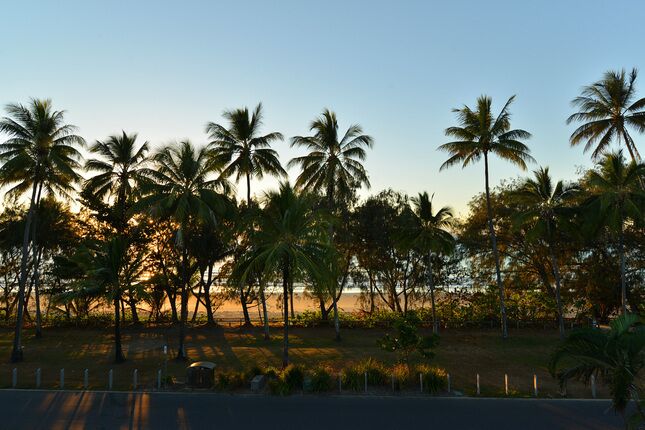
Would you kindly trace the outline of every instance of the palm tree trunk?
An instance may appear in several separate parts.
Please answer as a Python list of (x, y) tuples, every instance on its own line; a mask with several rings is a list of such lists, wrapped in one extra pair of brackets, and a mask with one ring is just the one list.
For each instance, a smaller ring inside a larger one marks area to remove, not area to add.
[(337, 298), (334, 294), (332, 298), (333, 302), (334, 321), (335, 335), (335, 340), (340, 342), (341, 338), (340, 332), (339, 315), (337, 303)]
[[(27, 278), (27, 264), (29, 256), (29, 241), (31, 225), (35, 210), (35, 201), (38, 183), (34, 178), (34, 183), (32, 188), (32, 192), (23, 237), (22, 252), (19, 284), (16, 323), (11, 358), (11, 362), (19, 362), (23, 360), (22, 341), (22, 327), (24, 311), (24, 297)], [(39, 169), (39, 165), (36, 165), (36, 172)]]
[(290, 306), (291, 318), (295, 318), (294, 303), (294, 293), (293, 282), (290, 282), (289, 288)]
[(563, 339), (565, 334), (563, 307), (561, 297), (561, 282), (558, 261), (556, 256), (552, 245), (550, 245), (549, 248), (554, 277), (556, 285), (555, 292), (556, 298), (556, 302), (558, 314), (558, 321), (560, 338)]
[(620, 219), (619, 242), (620, 261), (621, 269), (621, 299), (622, 313), (624, 316), (627, 312), (627, 297), (626, 274), (626, 261), (624, 247), (624, 232), (623, 223), (624, 217), (622, 207), (620, 210)]
[(177, 356), (177, 360), (186, 360), (187, 356), (185, 348), (185, 329), (187, 321), (188, 311), (188, 285), (189, 281), (188, 276), (188, 257), (186, 248), (182, 246), (182, 283), (180, 305), (179, 337), (179, 346)]
[(120, 299), (118, 295), (119, 294), (115, 294), (114, 301), (114, 325), (115, 343), (115, 363), (120, 363), (125, 361), (125, 357), (122, 350), (121, 336), (120, 313)]
[(252, 323), (250, 319), (250, 315), (248, 309), (247, 299), (247, 295), (245, 293), (245, 287), (244, 285), (240, 285), (240, 301), (242, 306), (244, 322), (244, 326), (248, 327), (252, 327)]
[(39, 266), (42, 256), (43, 250), (37, 250), (34, 242), (33, 246), (35, 251), (34, 252), (34, 267), (34, 278), (35, 303), (36, 309), (36, 325), (35, 338), (42, 338), (42, 317), (40, 299), (40, 287)]
[(247, 195), (247, 204), (250, 209), (251, 203), (251, 193), (250, 174), (246, 172)]
[(491, 241), (491, 245), (495, 262), (496, 275), (496, 279), (499, 292), (500, 304), (501, 326), (503, 339), (506, 339), (508, 336), (507, 319), (505, 303), (505, 294), (501, 276), (499, 253), (497, 246), (497, 240), (494, 228), (492, 211), (490, 198), (489, 177), (488, 156), (486, 152), (484, 157), (485, 165), (485, 183), (486, 199), (488, 223), (488, 227)]
[(206, 283), (204, 286), (204, 294), (205, 304), (207, 316), (207, 321), (208, 325), (215, 325), (214, 317), (213, 312), (210, 294), (210, 289), (212, 281), (212, 265), (208, 265), (208, 272)]
[(263, 317), (264, 331), (264, 340), (270, 340), (268, 313), (266, 302), (265, 291), (265, 286), (263, 281), (260, 281), (260, 297), (262, 308)]
[(435, 299), (433, 278), (432, 269), (432, 252), (429, 252), (427, 259), (428, 259), (427, 266), (427, 275), (428, 285), (430, 293), (431, 299), (431, 307), (433, 323), (433, 334), (438, 334), (439, 328), (437, 319), (436, 314)]
[(289, 349), (288, 329), (289, 325), (289, 281), (290, 276), (288, 264), (286, 261), (283, 265), (283, 313), (284, 317), (283, 338), (283, 368), (287, 367), (289, 363), (288, 349)]

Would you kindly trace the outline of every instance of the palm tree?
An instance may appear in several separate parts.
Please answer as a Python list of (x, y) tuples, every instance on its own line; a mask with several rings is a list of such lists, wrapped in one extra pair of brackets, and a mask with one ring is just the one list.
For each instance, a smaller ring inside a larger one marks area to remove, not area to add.
[(115, 223), (119, 234), (123, 235), (128, 222), (127, 209), (135, 194), (136, 186), (144, 180), (147, 169), (147, 153), (149, 149), (148, 142), (144, 142), (137, 148), (137, 134), (126, 134), (124, 130), (121, 135), (114, 135), (103, 141), (96, 141), (89, 150), (94, 154), (100, 155), (102, 159), (93, 158), (86, 162), (85, 169), (89, 171), (96, 171), (96, 175), (85, 181), (84, 186), (84, 192), (99, 199), (114, 198), (114, 206), (116, 210)]
[(564, 338), (564, 315), (561, 297), (561, 280), (557, 255), (557, 242), (560, 231), (568, 228), (571, 232), (571, 222), (572, 212), (571, 201), (580, 189), (574, 185), (566, 185), (560, 180), (554, 185), (547, 166), (534, 171), (534, 179), (528, 178), (521, 184), (515, 195), (520, 202), (525, 205), (525, 209), (514, 219), (516, 226), (524, 226), (528, 228), (528, 238), (544, 240), (548, 249), (555, 283), (555, 292), (558, 316), (560, 336)]
[[(228, 128), (212, 122), (207, 124), (206, 131), (209, 135), (211, 140), (209, 147), (216, 163), (225, 167), (221, 173), (225, 178), (235, 174), (238, 182), (243, 175), (246, 179), (247, 191), (247, 208), (251, 208), (251, 177), (263, 178), (265, 174), (276, 176), (286, 176), (286, 172), (280, 163), (278, 153), (270, 147), (273, 141), (283, 140), (283, 134), (275, 132), (260, 136), (259, 131), (262, 125), (262, 104), (259, 102), (251, 116), (247, 108), (225, 111), (223, 116), (229, 123)], [(246, 326), (251, 324), (247, 302), (247, 295), (244, 290), (244, 285), (241, 284), (239, 294)]]
[(645, 327), (641, 322), (639, 316), (632, 314), (624, 314), (611, 322), (609, 331), (596, 328), (585, 328), (572, 331), (556, 350), (551, 358), (549, 367), (552, 374), (557, 377), (563, 387), (571, 379), (578, 379), (588, 383), (592, 376), (602, 378), (608, 385), (611, 392), (613, 407), (623, 415), (630, 400), (634, 400), (641, 419), (645, 419), (645, 413), (639, 403), (640, 396), (638, 382), (640, 378), (639, 374), (645, 366)]
[(483, 157), (485, 169), (485, 187), (488, 223), (488, 227), (495, 264), (497, 285), (499, 290), (500, 308), (503, 338), (507, 338), (508, 334), (504, 292), (504, 288), (501, 277), (500, 262), (490, 197), (489, 176), (489, 157), (492, 153), (518, 166), (522, 169), (526, 170), (526, 162), (533, 162), (529, 148), (520, 140), (525, 140), (531, 137), (530, 133), (524, 130), (511, 128), (509, 108), (516, 96), (510, 97), (497, 117), (493, 116), (491, 109), (492, 99), (487, 96), (480, 96), (477, 100), (477, 109), (473, 110), (467, 106), (460, 109), (452, 109), (457, 115), (459, 126), (446, 128), (445, 134), (458, 140), (441, 145), (439, 149), (451, 154), (450, 158), (442, 164), (440, 171), (456, 164), (461, 164), (463, 168), (479, 160)]
[(122, 363), (126, 359), (122, 349), (120, 303), (124, 290), (123, 286), (137, 283), (143, 270), (143, 253), (132, 253), (125, 237), (118, 235), (106, 242), (91, 244), (87, 246), (83, 246), (69, 258), (57, 258), (57, 269), (77, 277), (79, 282), (74, 290), (60, 295), (55, 299), (59, 301), (67, 301), (79, 297), (103, 297), (113, 304), (114, 312), (115, 363)]
[[(103, 141), (96, 141), (89, 151), (102, 157), (88, 160), (85, 165), (86, 170), (98, 173), (84, 182), (83, 195), (88, 199), (97, 200), (114, 199), (112, 208), (108, 208), (110, 222), (116, 229), (119, 236), (124, 237), (129, 223), (128, 209), (131, 205), (138, 191), (136, 187), (144, 180), (147, 169), (147, 153), (149, 149), (147, 141), (137, 147), (137, 134), (127, 134), (123, 130), (121, 135), (114, 135)], [(133, 292), (128, 291), (128, 300), (134, 322), (138, 323), (139, 319)]]
[(222, 173), (225, 177), (235, 174), (238, 182), (243, 175), (246, 179), (247, 191), (247, 204), (251, 206), (251, 182), (252, 176), (261, 179), (266, 174), (274, 176), (286, 176), (286, 172), (280, 163), (278, 153), (270, 147), (271, 143), (283, 139), (283, 135), (277, 131), (260, 136), (259, 131), (262, 124), (262, 104), (259, 103), (250, 117), (248, 108), (230, 110), (223, 113), (224, 118), (230, 123), (228, 128), (213, 122), (207, 124), (206, 131), (209, 135), (211, 140), (209, 146), (217, 163), (225, 166)]
[(606, 154), (599, 164), (599, 171), (593, 170), (589, 171), (588, 183), (594, 196), (589, 204), (593, 210), (589, 212), (601, 216), (601, 224), (609, 227), (613, 231), (618, 233), (621, 274), (621, 292), (622, 314), (627, 313), (626, 261), (624, 245), (624, 231), (626, 220), (631, 219), (637, 222), (643, 219), (642, 209), (645, 202), (645, 193), (640, 185), (645, 176), (645, 163), (632, 161), (627, 164), (621, 151), (617, 152)]
[[(366, 148), (373, 147), (373, 138), (363, 133), (361, 126), (355, 124), (350, 126), (341, 139), (336, 114), (326, 108), (321, 115), (311, 123), (310, 130), (315, 133), (311, 136), (296, 136), (291, 139), (291, 146), (303, 147), (311, 151), (306, 155), (294, 158), (287, 163), (289, 168), (296, 166), (301, 167), (301, 172), (297, 178), (295, 184), (296, 188), (312, 192), (321, 192), (325, 195), (329, 212), (334, 215), (341, 201), (347, 202), (350, 198), (353, 190), (362, 186), (370, 187), (369, 179), (365, 169), (361, 162), (366, 159)], [(338, 275), (332, 279), (330, 291), (333, 300), (334, 318), (336, 334), (336, 339), (340, 341), (337, 299), (337, 284)], [(333, 228), (330, 223), (329, 234), (333, 243)]]
[(310, 196), (296, 193), (289, 183), (282, 183), (279, 190), (267, 193), (265, 197), (265, 206), (258, 219), (258, 229), (254, 236), (255, 248), (250, 256), (242, 264), (240, 279), (243, 283), (260, 270), (267, 274), (279, 273), (282, 279), (283, 292), (284, 335), (283, 342), (283, 367), (289, 365), (289, 341), (288, 337), (289, 315), (289, 289), (298, 273), (317, 279), (325, 278), (329, 266), (326, 263), (330, 250), (326, 233), (327, 225), (320, 212), (313, 210), (313, 200)]
[(177, 359), (183, 360), (187, 358), (185, 347), (185, 328), (188, 312), (188, 296), (192, 274), (189, 258), (189, 238), (185, 237), (190, 232), (192, 227), (201, 223), (213, 225), (217, 222), (218, 216), (225, 212), (229, 204), (230, 184), (220, 176), (214, 179), (212, 175), (221, 173), (221, 167), (210, 156), (206, 148), (196, 148), (188, 141), (183, 141), (176, 145), (163, 147), (153, 158), (156, 168), (145, 173), (149, 180), (142, 182), (141, 189), (145, 196), (134, 207), (145, 210), (155, 217), (170, 219), (176, 226), (175, 243), (181, 254), (180, 296), (181, 306), (178, 355)]
[(81, 167), (79, 161), (81, 156), (75, 146), (82, 146), (85, 142), (81, 137), (75, 134), (76, 127), (64, 123), (64, 111), (54, 111), (51, 101), (32, 99), (28, 105), (11, 104), (6, 107), (7, 116), (0, 119), (0, 132), (9, 135), (9, 139), (0, 145), (0, 162), (4, 163), (0, 169), (0, 186), (13, 185), (8, 193), (22, 195), (31, 189), (28, 213), (23, 236), (16, 323), (11, 359), (14, 363), (23, 360), (22, 344), (22, 323), (24, 311), (25, 289), (27, 278), (27, 268), (30, 234), (36, 238), (32, 230), (33, 219), (43, 190), (50, 194), (55, 193), (67, 197), (74, 189), (73, 184), (81, 179), (76, 170)]
[(428, 196), (428, 192), (418, 193), (418, 196), (411, 199), (413, 204), (416, 221), (413, 233), (415, 246), (423, 252), (427, 254), (427, 261), (426, 276), (431, 297), (431, 301), (433, 322), (433, 333), (438, 335), (438, 321), (436, 317), (434, 286), (432, 268), (432, 263), (433, 253), (449, 253), (453, 251), (455, 246), (455, 239), (447, 230), (454, 227), (456, 222), (451, 208), (446, 206), (442, 207), (435, 213), (433, 213), (432, 198)]
[(627, 129), (631, 127), (640, 132), (645, 131), (645, 98), (636, 99), (635, 83), (637, 76), (637, 69), (633, 68), (628, 77), (625, 70), (606, 72), (601, 80), (589, 86), (583, 88), (581, 94), (572, 101), (572, 105), (581, 110), (571, 115), (567, 120), (567, 124), (574, 122), (584, 123), (574, 131), (570, 138), (570, 142), (572, 146), (585, 142), (584, 152), (593, 149), (592, 155), (593, 159), (598, 159), (608, 148), (612, 141), (616, 140), (625, 145), (633, 162), (641, 159), (633, 139)]

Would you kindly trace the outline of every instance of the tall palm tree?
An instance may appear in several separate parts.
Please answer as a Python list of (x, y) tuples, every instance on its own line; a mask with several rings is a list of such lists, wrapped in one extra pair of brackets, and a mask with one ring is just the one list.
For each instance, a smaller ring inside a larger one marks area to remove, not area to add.
[(596, 328), (584, 328), (573, 331), (557, 349), (552, 356), (549, 366), (551, 373), (558, 378), (562, 387), (570, 380), (581, 380), (588, 384), (592, 376), (600, 377), (608, 384), (615, 410), (623, 414), (631, 398), (636, 404), (637, 412), (641, 420), (645, 420), (645, 412), (640, 405), (640, 389), (638, 383), (642, 371), (645, 367), (645, 327), (637, 314), (624, 314), (611, 322), (609, 331)]
[(85, 170), (97, 172), (94, 176), (84, 182), (84, 191), (100, 199), (113, 198), (116, 211), (115, 222), (119, 235), (123, 235), (128, 222), (127, 209), (135, 194), (136, 186), (144, 180), (147, 170), (147, 153), (149, 149), (148, 141), (138, 146), (136, 142), (137, 134), (127, 134), (124, 130), (121, 135), (114, 135), (103, 141), (97, 141), (91, 146), (90, 151), (101, 157), (88, 160), (85, 165)]
[[(351, 125), (341, 138), (336, 114), (326, 108), (320, 116), (310, 124), (310, 130), (315, 133), (311, 136), (296, 136), (291, 139), (291, 146), (303, 147), (311, 151), (306, 155), (294, 158), (287, 163), (289, 168), (296, 166), (300, 167), (301, 171), (295, 182), (296, 188), (312, 192), (321, 192), (325, 195), (329, 212), (334, 215), (340, 203), (349, 199), (353, 190), (362, 186), (370, 187), (369, 177), (362, 163), (367, 157), (366, 148), (373, 147), (373, 137), (364, 134), (360, 125)], [(332, 293), (336, 339), (340, 341), (337, 295), (338, 276), (332, 278), (330, 292)], [(329, 234), (333, 244), (334, 240), (333, 228), (330, 223)]]
[(645, 202), (645, 193), (640, 185), (645, 178), (645, 163), (632, 161), (626, 164), (622, 151), (606, 154), (599, 164), (599, 170), (590, 170), (588, 182), (594, 196), (591, 202), (592, 214), (599, 214), (601, 223), (618, 234), (621, 274), (621, 292), (622, 314), (627, 313), (626, 261), (624, 241), (624, 234), (625, 224), (629, 218), (640, 223), (643, 218), (643, 209)]
[(282, 277), (284, 326), (283, 331), (283, 367), (289, 365), (289, 340), (288, 336), (289, 316), (289, 290), (297, 273), (303, 274), (311, 278), (320, 279), (327, 277), (328, 266), (325, 262), (330, 252), (328, 242), (326, 221), (319, 211), (313, 210), (313, 199), (307, 195), (297, 194), (289, 183), (282, 183), (279, 190), (267, 193), (265, 197), (265, 206), (258, 219), (258, 230), (254, 237), (256, 244), (252, 254), (242, 263), (240, 278), (242, 282), (257, 274), (258, 269), (267, 274), (278, 274)]
[(145, 196), (134, 207), (146, 211), (155, 217), (169, 219), (176, 225), (175, 243), (181, 254), (180, 297), (181, 305), (180, 314), (178, 359), (183, 360), (187, 358), (185, 347), (185, 328), (188, 312), (188, 296), (192, 274), (189, 258), (188, 237), (192, 227), (200, 223), (215, 224), (219, 215), (226, 211), (230, 202), (229, 195), (231, 190), (229, 182), (220, 176), (214, 177), (221, 173), (221, 166), (211, 158), (206, 148), (197, 148), (187, 140), (177, 144), (164, 147), (154, 155), (155, 169), (149, 170), (146, 174), (149, 180), (142, 182), (141, 189)]
[(633, 139), (628, 131), (630, 127), (640, 132), (645, 131), (645, 98), (636, 99), (635, 83), (637, 76), (637, 69), (633, 68), (628, 77), (625, 70), (606, 72), (601, 80), (589, 86), (583, 88), (581, 94), (572, 101), (572, 105), (581, 110), (571, 115), (567, 120), (567, 124), (574, 122), (584, 123), (574, 131), (570, 138), (570, 142), (572, 146), (585, 142), (584, 152), (593, 149), (592, 157), (597, 160), (608, 148), (614, 139), (625, 145), (633, 162), (641, 159)]
[(534, 178), (527, 178), (520, 186), (515, 195), (525, 208), (514, 220), (516, 227), (526, 227), (528, 231), (528, 238), (534, 240), (543, 240), (548, 248), (555, 284), (555, 292), (558, 316), (560, 336), (564, 338), (564, 315), (561, 297), (561, 280), (557, 255), (558, 240), (562, 229), (571, 229), (572, 208), (571, 201), (580, 189), (575, 185), (565, 185), (561, 180), (554, 184), (547, 167), (534, 171)]
[(31, 190), (28, 213), (23, 236), (16, 323), (11, 359), (14, 363), (23, 360), (22, 345), (22, 330), (29, 245), (33, 220), (43, 189), (49, 194), (54, 193), (67, 197), (74, 189), (74, 184), (81, 179), (76, 170), (80, 168), (81, 155), (75, 147), (84, 145), (84, 140), (75, 134), (76, 128), (64, 122), (64, 111), (54, 111), (51, 100), (32, 99), (28, 105), (11, 104), (6, 107), (7, 116), (0, 119), (0, 132), (9, 135), (9, 139), (0, 145), (0, 162), (4, 163), (0, 169), (0, 186), (12, 185), (9, 193), (21, 195)]
[(272, 132), (265, 135), (259, 135), (259, 131), (263, 123), (262, 106), (260, 102), (250, 116), (248, 108), (225, 111), (222, 116), (229, 122), (228, 128), (213, 122), (207, 124), (206, 131), (209, 135), (211, 140), (209, 147), (217, 163), (225, 166), (222, 173), (225, 177), (235, 174), (238, 182), (243, 175), (246, 179), (247, 191), (247, 204), (251, 206), (251, 179), (255, 177), (260, 179), (266, 174), (274, 176), (286, 176), (286, 172), (280, 163), (278, 153), (270, 147), (272, 142), (284, 139), (280, 132)]
[(450, 127), (445, 130), (445, 134), (458, 140), (438, 146), (440, 150), (447, 152), (452, 156), (441, 165), (442, 170), (457, 164), (461, 164), (463, 168), (483, 158), (485, 169), (485, 188), (489, 234), (495, 263), (497, 284), (499, 292), (502, 333), (504, 339), (508, 335), (504, 288), (501, 277), (499, 252), (497, 245), (490, 195), (489, 178), (489, 156), (493, 154), (518, 166), (522, 169), (526, 170), (526, 162), (533, 162), (529, 148), (521, 141), (531, 138), (531, 133), (521, 129), (511, 129), (510, 115), (509, 108), (516, 96), (510, 97), (496, 118), (492, 113), (492, 99), (487, 96), (480, 96), (477, 100), (477, 107), (474, 111), (466, 105), (460, 109), (452, 109), (457, 115), (459, 126)]
[[(247, 108), (226, 111), (222, 114), (228, 122), (228, 128), (213, 122), (207, 124), (206, 131), (209, 135), (211, 140), (209, 147), (216, 163), (225, 166), (222, 173), (226, 178), (234, 174), (238, 182), (243, 175), (246, 179), (247, 193), (247, 209), (251, 207), (251, 181), (253, 177), (261, 179), (265, 174), (281, 177), (286, 176), (286, 172), (280, 163), (278, 153), (270, 147), (272, 142), (283, 140), (283, 135), (278, 132), (272, 132), (265, 135), (260, 135), (260, 129), (263, 123), (262, 118), (262, 104), (259, 103), (251, 115)], [(244, 285), (240, 285), (239, 294), (246, 326), (251, 324), (247, 302), (247, 296)]]
[(428, 192), (418, 193), (418, 196), (411, 199), (416, 219), (416, 224), (413, 232), (415, 245), (418, 249), (427, 254), (427, 261), (426, 276), (431, 297), (431, 301), (433, 322), (433, 333), (438, 335), (438, 321), (436, 317), (434, 285), (432, 266), (433, 253), (449, 253), (453, 251), (455, 246), (455, 239), (448, 230), (454, 227), (456, 223), (452, 209), (446, 206), (442, 207), (436, 212), (433, 211), (432, 202), (432, 198), (428, 196)]

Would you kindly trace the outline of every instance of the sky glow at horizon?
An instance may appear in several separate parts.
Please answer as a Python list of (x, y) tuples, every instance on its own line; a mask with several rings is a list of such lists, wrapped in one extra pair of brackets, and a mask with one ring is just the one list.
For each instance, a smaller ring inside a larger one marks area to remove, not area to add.
[[(435, 149), (447, 140), (443, 129), (456, 124), (452, 108), (473, 104), (480, 94), (491, 95), (497, 111), (511, 94), (518, 96), (511, 110), (513, 127), (525, 129), (534, 135), (528, 143), (539, 165), (549, 165), (555, 178), (575, 179), (577, 166), (591, 166), (590, 155), (567, 143), (574, 126), (564, 122), (573, 111), (569, 104), (583, 86), (598, 80), (606, 70), (637, 67), (642, 71), (637, 82), (638, 95), (645, 96), (644, 4), (637, 1), (593, 1), (558, 2), (472, 1), (430, 2), (335, 1), (153, 2), (44, 1), (6, 2), (0, 22), (0, 103), (27, 102), (30, 97), (51, 98), (56, 108), (68, 111), (67, 118), (90, 143), (121, 131), (136, 132), (155, 147), (186, 137), (196, 143), (206, 143), (205, 125), (208, 121), (223, 122), (222, 110), (264, 103), (265, 132), (280, 131), (287, 137), (308, 134), (308, 124), (326, 107), (336, 111), (342, 130), (357, 122), (376, 142), (365, 163), (373, 187), (362, 196), (390, 188), (413, 195), (423, 190), (435, 195), (437, 204), (452, 206), (464, 216), (469, 199), (483, 190), (483, 164), (438, 172), (447, 155)], [(491, 183), (527, 174), (511, 165), (494, 160), (491, 165)], [(303, 151), (291, 148), (287, 140), (275, 146), (284, 164)], [(276, 180), (253, 181), (255, 195), (276, 185)], [(645, 136), (634, 133), (636, 144), (643, 153)], [(237, 194), (244, 195), (247, 188), (240, 182)]]

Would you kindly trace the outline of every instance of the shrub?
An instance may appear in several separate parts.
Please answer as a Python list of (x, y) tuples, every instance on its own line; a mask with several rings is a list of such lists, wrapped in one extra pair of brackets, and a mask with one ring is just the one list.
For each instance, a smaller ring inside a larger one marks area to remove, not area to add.
[(416, 374), (423, 374), (423, 386), (424, 392), (435, 393), (446, 390), (447, 388), (447, 374), (445, 370), (427, 365), (419, 365), (416, 369)]
[(309, 389), (313, 392), (324, 392), (331, 391), (334, 385), (334, 381), (332, 376), (332, 372), (327, 368), (323, 367), (319, 367), (314, 369), (311, 373), (310, 378), (310, 384)]
[(215, 380), (215, 388), (219, 390), (234, 390), (244, 388), (248, 385), (248, 380), (247, 375), (243, 372), (234, 371), (217, 373)]
[(431, 358), (434, 354), (431, 349), (435, 347), (438, 343), (438, 335), (427, 336), (423, 336), (418, 333), (418, 327), (421, 322), (418, 316), (414, 313), (410, 313), (403, 315), (394, 321), (394, 327), (397, 332), (393, 335), (387, 334), (377, 342), (382, 349), (397, 353), (400, 362), (408, 364), (411, 355), (416, 353), (425, 358)]
[(404, 364), (397, 364), (392, 367), (391, 371), (391, 375), (394, 379), (395, 389), (400, 389), (410, 384), (411, 374), (410, 370), (408, 366)]
[(383, 364), (371, 358), (368, 359), (346, 368), (343, 373), (342, 380), (343, 386), (352, 390), (360, 391), (364, 390), (365, 376), (367, 372), (368, 386), (384, 386), (388, 384), (389, 378), (387, 370)]
[(303, 367), (298, 365), (290, 364), (281, 373), (280, 377), (288, 387), (290, 391), (302, 389), (303, 385), (305, 372)]

